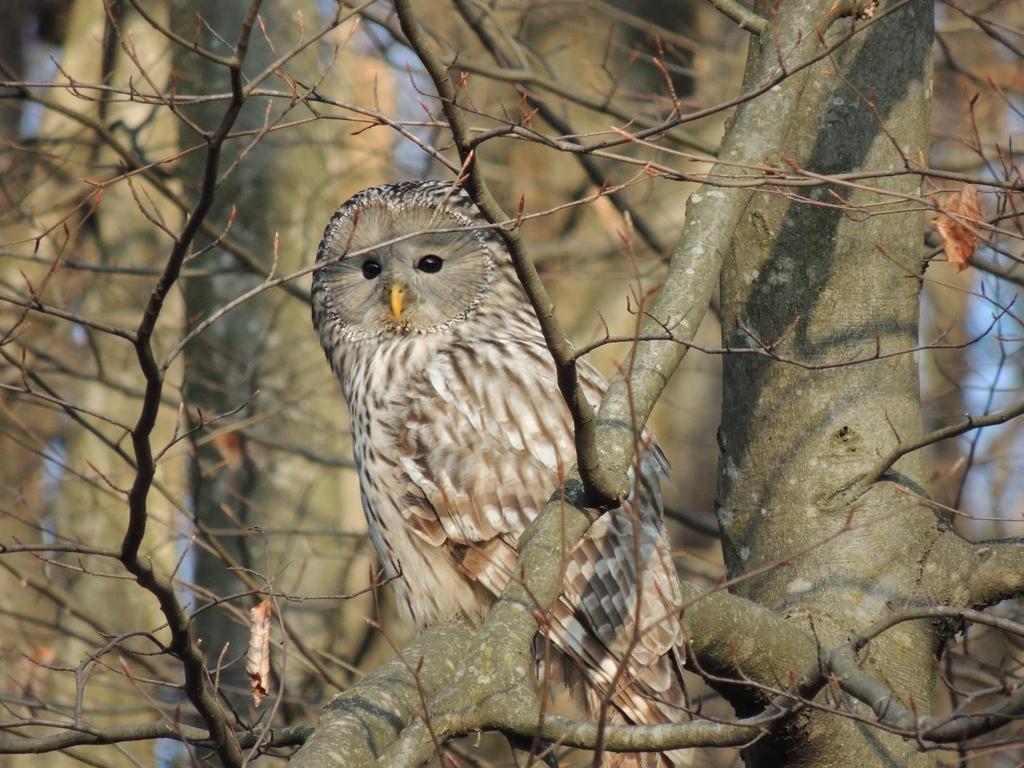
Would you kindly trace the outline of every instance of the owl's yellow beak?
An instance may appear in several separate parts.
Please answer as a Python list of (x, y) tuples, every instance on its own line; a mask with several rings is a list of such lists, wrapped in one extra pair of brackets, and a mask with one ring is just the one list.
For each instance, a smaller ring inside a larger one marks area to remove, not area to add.
[(405, 302), (405, 287), (398, 284), (391, 285), (390, 298), (390, 306), (394, 319), (399, 321)]

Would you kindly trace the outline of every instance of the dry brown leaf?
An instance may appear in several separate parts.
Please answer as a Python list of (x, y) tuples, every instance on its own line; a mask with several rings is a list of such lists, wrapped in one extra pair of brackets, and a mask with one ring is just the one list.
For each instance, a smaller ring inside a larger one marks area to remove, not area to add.
[[(948, 261), (955, 265), (958, 272), (967, 268), (972, 261), (978, 238), (974, 228), (981, 218), (982, 214), (978, 189), (974, 185), (966, 184), (959, 192), (950, 194), (939, 204), (941, 211), (932, 220), (938, 230)], [(970, 223), (971, 227), (965, 226), (965, 220)]]
[(47, 644), (39, 644), (32, 648), (31, 653), (24, 655), (13, 665), (5, 687), (11, 692), (15, 692), (32, 697), (41, 699), (46, 697), (49, 691), (50, 675), (51, 670), (47, 668), (53, 664), (57, 656), (55, 648)]
[(241, 468), (244, 458), (244, 448), (241, 436), (235, 431), (218, 433), (214, 436), (212, 442), (220, 455), (231, 471), (237, 471)]
[(259, 707), (264, 698), (268, 695), (270, 682), (270, 621), (272, 613), (271, 602), (267, 599), (250, 609), (250, 637), (246, 665), (246, 673), (250, 680), (250, 688), (255, 708)]

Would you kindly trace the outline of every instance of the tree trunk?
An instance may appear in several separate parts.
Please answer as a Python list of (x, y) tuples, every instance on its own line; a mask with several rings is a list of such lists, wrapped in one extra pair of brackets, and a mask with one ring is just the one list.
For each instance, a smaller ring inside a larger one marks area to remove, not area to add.
[[(811, 633), (828, 650), (892, 609), (914, 604), (920, 563), (942, 528), (935, 515), (890, 482), (879, 482), (857, 498), (843, 490), (891, 451), (922, 434), (916, 355), (904, 354), (864, 364), (810, 370), (755, 354), (725, 355), (719, 474), (718, 512), (729, 575), (734, 578), (786, 561), (739, 583), (733, 591), (766, 606)], [(881, 189), (901, 195), (919, 195), (919, 178), (909, 175), (865, 181), (872, 190), (829, 184), (789, 191), (808, 197), (802, 201), (779, 193), (755, 196), (741, 220), (721, 275), (722, 335), (730, 347), (770, 348), (778, 356), (818, 365), (913, 349), (918, 343), (918, 307), (924, 215)], [(765, 163), (793, 162), (820, 175), (899, 168), (927, 157), (933, 8), (929, 0), (915, 0), (857, 35), (836, 53), (802, 73), (802, 91), (782, 147)], [(845, 718), (810, 711), (746, 751), (749, 766), (922, 766), (932, 762), (915, 744)], [(865, 668), (923, 715), (932, 699), (937, 628), (923, 622), (902, 625), (872, 643)], [(927, 474), (918, 453), (898, 461), (888, 477), (924, 496)], [(850, 32), (845, 19), (828, 30), (826, 43)], [(733, 702), (741, 713), (753, 712), (757, 703), (741, 696)], [(762, 49), (751, 56), (777, 57), (775, 50)], [(832, 1), (820, 2), (822, 15)]]
[[(200, 538), (207, 545), (195, 547), (194, 578), (199, 603), (249, 590), (237, 568), (263, 570), (262, 546), (251, 552), (247, 540), (250, 525), (266, 522), (255, 509), (271, 500), (272, 484), (262, 480), (241, 432), (232, 431), (232, 422), (258, 413), (254, 399), (272, 362), (259, 353), (273, 327), (281, 295), (264, 292), (224, 316), (186, 347), (184, 397), (192, 426), (231, 413), (230, 418), (193, 433), (190, 498)], [(285, 106), (276, 102), (268, 113), (265, 99), (250, 98), (245, 104), (233, 130), (250, 133), (226, 144), (222, 174), (243, 151), (247, 153), (243, 162), (220, 182), (209, 220), (221, 229), (236, 215), (229, 236), (253, 252), (269, 273), (274, 261), (274, 237), (289, 211), (290, 175), (302, 173), (293, 152), (276, 146), (272, 132), (251, 145), (258, 131), (273, 124)], [(245, 612), (253, 600), (237, 599), (198, 615), (195, 621), (212, 668), (225, 665), (219, 676), (220, 685), (236, 706), (248, 708), (248, 681), (243, 667), (249, 632)], [(197, 256), (189, 263), (193, 268), (226, 271), (222, 274), (183, 282), (187, 330), (261, 281), (257, 275), (238, 273), (236, 258), (201, 236), (196, 239)], [(243, 67), (248, 79), (257, 76), (297, 41), (294, 13), (301, 8), (309, 19), (317, 19), (313, 4), (266, 3), (262, 10), (261, 30), (254, 33)], [(171, 26), (189, 40), (197, 33), (196, 13), (229, 44), (234, 44), (250, 1), (232, 0), (225, 2), (175, 3)], [(181, 76), (181, 89), (191, 92), (230, 92), (227, 68), (175, 47), (175, 67)], [(226, 108), (221, 100), (188, 109), (187, 115), (206, 131), (215, 126)], [(188, 194), (196, 195), (206, 157), (195, 151), (183, 158), (184, 177), (192, 183)], [(225, 57), (233, 52), (203, 26), (198, 35), (200, 45)], [(185, 125), (180, 126), (183, 149), (203, 141)], [(282, 269), (292, 269), (304, 255), (293, 253)], [(264, 86), (278, 88), (279, 81), (272, 77)], [(287, 67), (295, 74), (296, 62)]]

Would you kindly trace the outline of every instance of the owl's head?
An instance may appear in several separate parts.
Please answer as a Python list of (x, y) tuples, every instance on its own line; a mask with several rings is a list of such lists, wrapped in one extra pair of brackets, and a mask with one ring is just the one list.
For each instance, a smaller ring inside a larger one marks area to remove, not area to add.
[(375, 187), (357, 193), (339, 208), (328, 225), (316, 256), (320, 268), (314, 272), (312, 295), (314, 323), (323, 336), (326, 325), (334, 336), (349, 342), (388, 335), (437, 333), (471, 316), (487, 296), (504, 250), (465, 192), (448, 182), (405, 182)]

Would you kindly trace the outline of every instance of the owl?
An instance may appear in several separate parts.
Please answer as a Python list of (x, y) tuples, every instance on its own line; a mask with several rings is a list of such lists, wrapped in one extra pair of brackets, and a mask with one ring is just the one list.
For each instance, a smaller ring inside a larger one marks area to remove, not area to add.
[[(557, 385), (555, 369), (535, 314), (517, 278), (506, 246), (462, 189), (448, 182), (427, 181), (378, 186), (359, 192), (335, 211), (319, 247), (312, 287), (313, 323), (349, 406), (354, 456), (370, 538), (394, 589), (400, 611), (419, 626), (459, 617), (477, 624), (515, 572), (518, 539), (575, 463), (572, 420)], [(564, 589), (542, 630), (593, 717), (603, 708), (608, 721), (649, 725), (683, 718), (681, 599), (662, 517), (660, 478), (669, 469), (661, 450), (644, 436), (648, 447), (632, 474), (633, 492), (621, 507), (602, 513), (566, 555)], [(658, 755), (604, 755), (605, 766), (660, 766), (688, 764), (685, 750)], [(578, 374), (587, 398), (596, 406), (607, 384), (597, 370), (581, 359)]]

